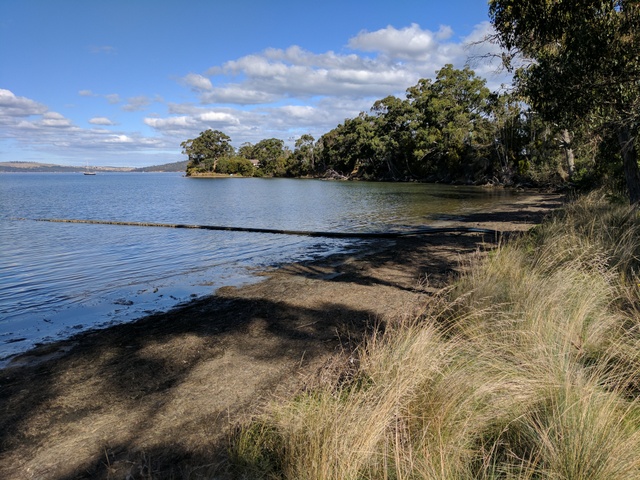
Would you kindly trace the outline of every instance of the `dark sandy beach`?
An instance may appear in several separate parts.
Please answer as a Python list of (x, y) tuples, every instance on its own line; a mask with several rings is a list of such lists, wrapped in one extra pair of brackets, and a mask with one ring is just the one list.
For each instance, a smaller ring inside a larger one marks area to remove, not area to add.
[(202, 299), (167, 313), (149, 316), (136, 322), (86, 334), (39, 349), (17, 358), (10, 367), (0, 372), (0, 479), (142, 478), (224, 478), (225, 443), (237, 424), (257, 413), (266, 402), (306, 387), (341, 368), (364, 335), (377, 325), (420, 312), (432, 295), (449, 283), (465, 266), (514, 232), (524, 231), (541, 221), (544, 215), (562, 204), (561, 196), (550, 194), (522, 196), (508, 208), (452, 221), (442, 226), (481, 227), (506, 232), (502, 236), (478, 233), (427, 235), (371, 242), (358, 253), (337, 255), (315, 262), (288, 265), (264, 274), (264, 281), (243, 287), (220, 289), (215, 296)]

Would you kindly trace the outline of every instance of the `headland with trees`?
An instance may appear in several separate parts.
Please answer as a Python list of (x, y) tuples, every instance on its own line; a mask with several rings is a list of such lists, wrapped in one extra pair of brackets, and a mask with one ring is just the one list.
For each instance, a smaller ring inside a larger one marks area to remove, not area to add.
[[(255, 144), (246, 143), (236, 150), (231, 145), (232, 139), (221, 131), (207, 130), (181, 144), (188, 161), (187, 176), (216, 175), (336, 178), (348, 179), (506, 185), (557, 186), (569, 184), (588, 187), (601, 184), (632, 185), (632, 192), (639, 188), (640, 177), (632, 168), (637, 156), (634, 143), (633, 108), (637, 103), (638, 86), (634, 85), (632, 72), (615, 72), (610, 64), (627, 60), (625, 50), (617, 52), (620, 58), (598, 64), (602, 72), (589, 68), (577, 71), (601, 40), (597, 38), (588, 43), (580, 36), (581, 63), (566, 51), (556, 51), (549, 65), (538, 62), (515, 69), (515, 85), (492, 93), (485, 83), (469, 66), (458, 69), (449, 64), (437, 71), (434, 80), (423, 79), (407, 89), (404, 99), (391, 96), (375, 101), (370, 110), (348, 119), (317, 139), (307, 133), (296, 140), (293, 150), (278, 138), (263, 139)], [(549, 58), (553, 32), (539, 33), (548, 42), (529, 43), (522, 33), (517, 41), (509, 30), (486, 41), (500, 42), (506, 49), (505, 68), (510, 68), (517, 58)], [(511, 25), (496, 2), (492, 8), (496, 26)], [(560, 66), (574, 69), (570, 83), (558, 77), (564, 74)], [(526, 21), (533, 22), (538, 17), (531, 15)], [(639, 193), (633, 193), (633, 201), (640, 199)], [(533, 25), (538, 31), (545, 26)]]
[(348, 119), (317, 139), (308, 134), (299, 136), (292, 151), (281, 139), (273, 138), (261, 140), (255, 144), (246, 143), (236, 150), (231, 145), (232, 139), (221, 131), (209, 130), (180, 144), (188, 157), (187, 174), (191, 176), (215, 174), (253, 176), (342, 178), (347, 179), (400, 181), (429, 181), (478, 184), (546, 184), (581, 180), (595, 175), (601, 177), (611, 169), (611, 165), (600, 163), (597, 146), (573, 132), (570, 142), (563, 137), (565, 130), (544, 119), (525, 103), (522, 96), (514, 92), (491, 92), (486, 85), (486, 80), (476, 75), (471, 68), (456, 69), (451, 65), (446, 65), (437, 72), (434, 80), (424, 79), (407, 89), (405, 98), (390, 96), (376, 101), (369, 112), (361, 112), (357, 117)]

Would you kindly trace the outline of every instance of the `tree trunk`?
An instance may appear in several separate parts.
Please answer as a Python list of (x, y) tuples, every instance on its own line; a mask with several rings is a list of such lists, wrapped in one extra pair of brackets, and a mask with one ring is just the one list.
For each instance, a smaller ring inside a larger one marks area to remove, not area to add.
[(575, 172), (575, 160), (574, 153), (572, 147), (572, 138), (570, 133), (567, 129), (563, 129), (561, 136), (561, 143), (564, 150), (568, 170), (569, 180), (573, 180)]
[(638, 205), (640, 202), (640, 170), (638, 166), (638, 153), (635, 144), (635, 138), (628, 127), (623, 127), (618, 133), (618, 137), (621, 148), (624, 169), (630, 202), (631, 205)]

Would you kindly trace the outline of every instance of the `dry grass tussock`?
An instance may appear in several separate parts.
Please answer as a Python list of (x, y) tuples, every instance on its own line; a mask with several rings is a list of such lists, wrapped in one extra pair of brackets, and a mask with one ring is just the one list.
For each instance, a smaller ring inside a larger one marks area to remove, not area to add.
[(636, 210), (611, 204), (599, 193), (577, 200), (527, 236), (503, 246), (472, 268), (419, 318), (401, 321), (370, 338), (360, 349), (356, 371), (328, 385), (272, 405), (267, 414), (241, 429), (232, 446), (233, 467), (240, 478), (317, 479), (640, 479), (640, 288), (639, 284), (640, 218)]

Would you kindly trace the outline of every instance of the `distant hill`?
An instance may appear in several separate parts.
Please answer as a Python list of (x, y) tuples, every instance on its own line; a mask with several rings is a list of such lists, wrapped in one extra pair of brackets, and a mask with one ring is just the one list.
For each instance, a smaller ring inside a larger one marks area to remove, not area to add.
[(0, 162), (0, 172), (78, 172), (84, 170), (80, 167), (61, 166), (52, 164), (48, 164), (32, 162)]
[[(87, 168), (80, 166), (66, 166), (34, 162), (0, 162), (0, 172), (35, 172), (63, 173), (66, 172), (83, 172)], [(97, 172), (186, 172), (187, 161), (183, 161), (160, 165), (140, 168), (124, 167), (94, 166), (89, 167), (89, 170)]]
[(185, 172), (188, 161), (182, 161), (160, 165), (147, 167), (137, 168), (131, 171), (138, 172)]

